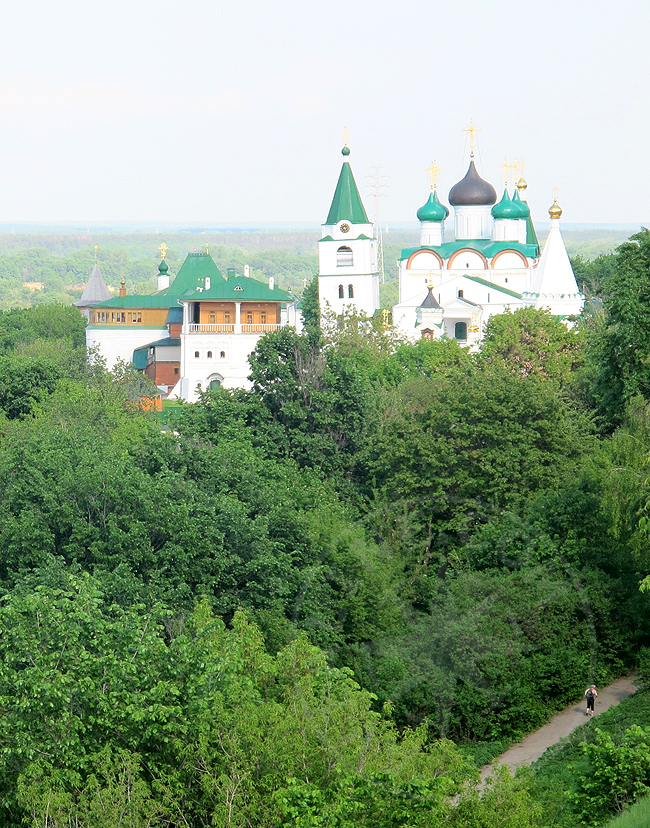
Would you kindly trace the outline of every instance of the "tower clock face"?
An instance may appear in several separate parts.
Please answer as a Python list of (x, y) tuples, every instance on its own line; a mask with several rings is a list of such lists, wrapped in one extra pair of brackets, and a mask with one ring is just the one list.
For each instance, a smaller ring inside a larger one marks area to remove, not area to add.
[(347, 223), (342, 223), (340, 226), (340, 231), (343, 233), (348, 233), (350, 230), (350, 225)]

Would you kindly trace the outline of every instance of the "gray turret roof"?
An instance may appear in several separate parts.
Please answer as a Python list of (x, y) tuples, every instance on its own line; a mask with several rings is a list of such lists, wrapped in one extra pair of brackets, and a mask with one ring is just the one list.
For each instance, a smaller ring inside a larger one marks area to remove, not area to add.
[(430, 285), (428, 289), (428, 293), (424, 300), (419, 307), (426, 309), (440, 309), (441, 306), (438, 302), (433, 295), (433, 287)]
[(108, 289), (97, 263), (95, 263), (94, 267), (79, 301), (73, 304), (81, 307), (111, 299), (111, 294)]

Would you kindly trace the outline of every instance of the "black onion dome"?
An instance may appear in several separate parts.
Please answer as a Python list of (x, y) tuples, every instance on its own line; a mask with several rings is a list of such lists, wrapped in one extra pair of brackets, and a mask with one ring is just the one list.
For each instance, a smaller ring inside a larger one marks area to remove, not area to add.
[(495, 190), (491, 185), (480, 177), (476, 169), (473, 159), (464, 178), (452, 187), (448, 196), (449, 203), (453, 206), (486, 205), (495, 205), (497, 198)]

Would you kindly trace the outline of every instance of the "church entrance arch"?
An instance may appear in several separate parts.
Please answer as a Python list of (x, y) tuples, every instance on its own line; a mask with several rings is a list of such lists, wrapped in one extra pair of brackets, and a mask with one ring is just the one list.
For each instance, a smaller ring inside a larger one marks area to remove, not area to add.
[(455, 323), (454, 332), (454, 336), (456, 340), (467, 340), (467, 323), (461, 321)]
[(223, 384), (224, 379), (222, 375), (214, 373), (210, 375), (207, 379), (205, 385), (209, 390), (213, 390), (219, 387)]

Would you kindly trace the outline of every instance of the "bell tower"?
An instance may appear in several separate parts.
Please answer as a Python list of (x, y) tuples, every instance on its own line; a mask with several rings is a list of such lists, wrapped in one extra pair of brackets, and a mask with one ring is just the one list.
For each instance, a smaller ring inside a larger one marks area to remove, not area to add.
[(347, 145), (347, 129), (344, 133), (345, 144), (342, 150), (344, 160), (332, 202), (319, 243), (319, 271), (318, 280), (320, 308), (322, 312), (332, 310), (338, 315), (350, 307), (371, 317), (379, 307), (378, 249), (373, 226), (369, 221), (358, 190), (348, 159), (350, 151)]

